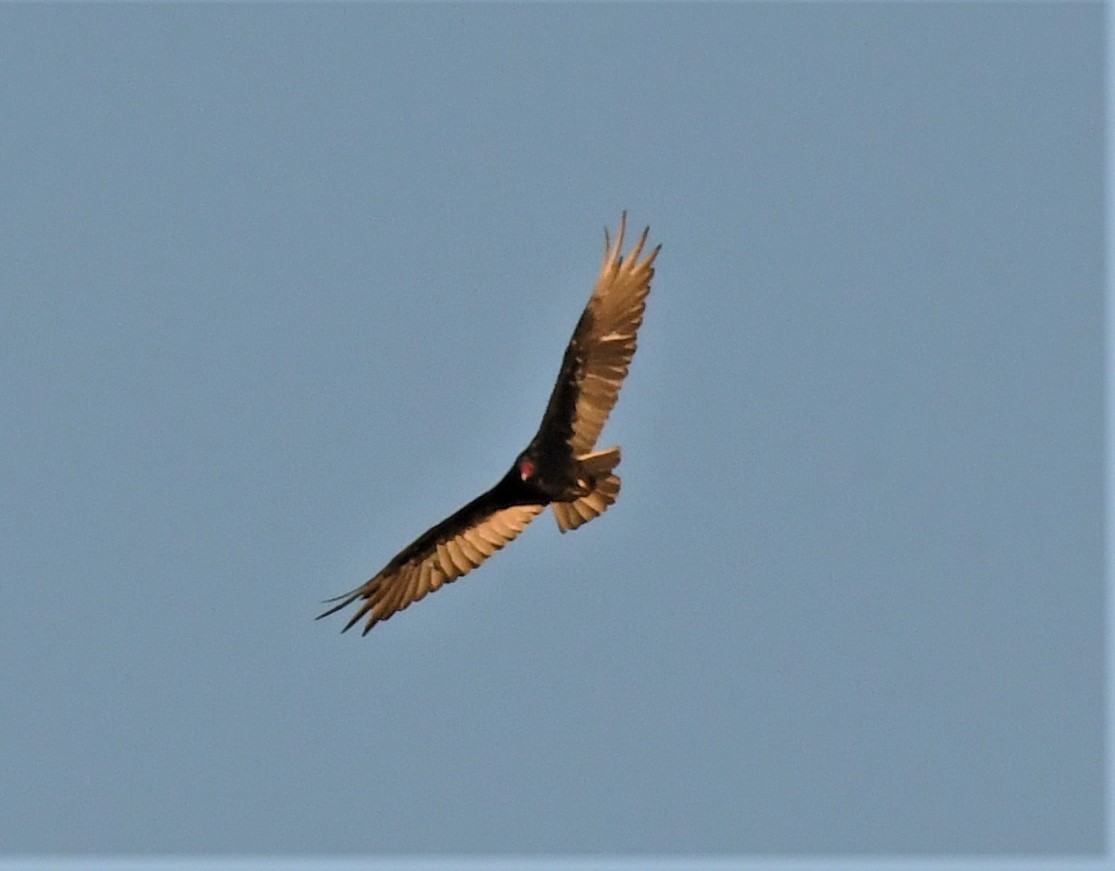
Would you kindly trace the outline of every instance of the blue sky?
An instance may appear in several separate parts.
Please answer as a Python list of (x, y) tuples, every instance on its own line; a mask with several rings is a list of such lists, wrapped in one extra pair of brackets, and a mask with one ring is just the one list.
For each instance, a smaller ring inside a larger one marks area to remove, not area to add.
[[(426, 854), (1080, 854), (1103, 850), (1103, 7), (1097, 4), (416, 6), (412, 5), (9, 5), (0, 10), (0, 537), (6, 603), (0, 614), (0, 763), (10, 784), (0, 817), (0, 844), (13, 854), (165, 853)], [(601, 519), (562, 537), (547, 514), (482, 569), (361, 638), (315, 616), (320, 600), (360, 584), (417, 534), (495, 481), (533, 433), (599, 264), (603, 231), (624, 209), (664, 247), (632, 371), (604, 439), (624, 445), (622, 500)]]

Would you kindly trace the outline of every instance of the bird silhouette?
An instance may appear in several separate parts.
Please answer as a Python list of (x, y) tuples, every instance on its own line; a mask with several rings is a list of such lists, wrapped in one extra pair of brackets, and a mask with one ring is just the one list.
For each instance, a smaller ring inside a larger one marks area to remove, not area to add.
[(642, 321), (660, 244), (641, 259), (650, 228), (645, 229), (629, 254), (621, 256), (627, 217), (623, 212), (614, 243), (605, 228), (605, 258), (593, 292), (566, 348), (560, 371), (536, 435), (503, 477), (491, 488), (418, 537), (366, 583), (326, 602), (337, 603), (316, 618), (320, 619), (362, 600), (342, 632), (366, 617), (363, 633), (444, 585), (463, 576), (508, 544), (549, 504), (561, 533), (574, 529), (603, 513), (618, 497), (622, 480), (614, 472), (622, 454), (618, 445), (596, 451), (596, 442), (617, 398), (635, 352), (637, 332)]

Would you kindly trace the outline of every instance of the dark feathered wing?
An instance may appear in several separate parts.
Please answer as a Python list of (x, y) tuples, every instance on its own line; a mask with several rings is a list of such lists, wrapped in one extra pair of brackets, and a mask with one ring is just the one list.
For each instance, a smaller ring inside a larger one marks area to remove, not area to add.
[(563, 359), (563, 363), (535, 442), (551, 450), (564, 450), (576, 458), (592, 452), (609, 414), (614, 406), (636, 349), (636, 333), (643, 320), (646, 299), (654, 273), (653, 264), (661, 246), (657, 246), (640, 261), (649, 228), (644, 231), (628, 256), (620, 255), (624, 239), (626, 217), (624, 213), (613, 244), (605, 231), (605, 257), (594, 291), (578, 323)]
[(364, 635), (379, 621), (385, 620), (431, 592), (471, 571), (517, 536), (544, 508), (542, 504), (505, 505), (499, 497), (497, 485), (422, 535), (393, 559), (385, 568), (359, 588), (329, 601), (338, 603), (317, 618), (320, 619), (346, 607), (360, 598), (364, 600), (342, 631), (346, 631), (367, 614)]

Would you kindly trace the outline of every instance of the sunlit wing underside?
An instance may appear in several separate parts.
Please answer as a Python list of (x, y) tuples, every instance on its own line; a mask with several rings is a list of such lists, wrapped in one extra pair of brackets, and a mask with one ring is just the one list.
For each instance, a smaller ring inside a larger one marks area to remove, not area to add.
[(656, 247), (640, 261), (649, 230), (644, 230), (632, 251), (626, 256), (621, 256), (626, 218), (624, 214), (613, 244), (605, 231), (606, 248), (604, 261), (594, 291), (573, 335), (567, 362), (573, 364), (572, 376), (577, 386), (570, 445), (574, 457), (591, 452), (616, 401), (636, 349), (636, 336), (644, 316), (645, 304), (654, 272), (653, 265), (661, 246)]
[(325, 617), (360, 599), (364, 600), (343, 629), (348, 629), (366, 616), (364, 635), (377, 623), (388, 618), (430, 593), (470, 572), (516, 537), (543, 509), (544, 505), (518, 505), (485, 511), (483, 503), (490, 494), (485, 494), (421, 536), (375, 576), (360, 587), (338, 598), (339, 602), (318, 617)]

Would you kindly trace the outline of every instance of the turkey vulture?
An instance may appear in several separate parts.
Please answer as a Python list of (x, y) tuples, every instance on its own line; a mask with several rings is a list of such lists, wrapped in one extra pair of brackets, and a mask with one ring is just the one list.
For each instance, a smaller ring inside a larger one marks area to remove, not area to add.
[(471, 571), (516, 536), (550, 504), (561, 533), (576, 528), (604, 512), (617, 499), (621, 481), (614, 471), (620, 460), (619, 446), (596, 450), (596, 441), (616, 400), (636, 348), (636, 334), (642, 319), (660, 244), (640, 261), (649, 226), (626, 257), (621, 255), (627, 213), (622, 215), (614, 245), (605, 230), (605, 256), (595, 289), (575, 329), (537, 434), (496, 485), (417, 538), (365, 584), (327, 602), (339, 602), (317, 618), (327, 616), (363, 599), (343, 632), (367, 615), (363, 633), (429, 593)]

